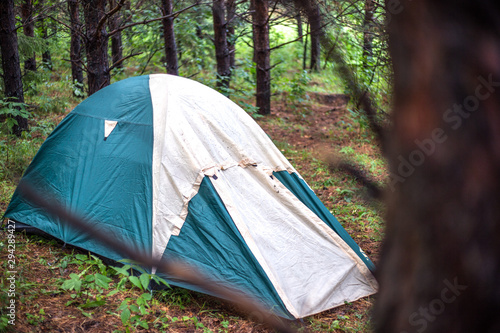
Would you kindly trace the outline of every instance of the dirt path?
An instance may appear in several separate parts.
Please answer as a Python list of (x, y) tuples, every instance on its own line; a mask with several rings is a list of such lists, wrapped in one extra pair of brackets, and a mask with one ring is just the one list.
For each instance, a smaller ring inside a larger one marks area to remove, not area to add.
[(304, 148), (312, 150), (318, 150), (318, 148), (326, 145), (339, 144), (342, 142), (337, 140), (344, 136), (339, 134), (337, 129), (341, 129), (341, 123), (347, 112), (346, 106), (350, 98), (346, 95), (340, 94), (317, 94), (312, 94), (311, 99), (317, 102), (308, 106), (297, 106), (286, 104), (286, 97), (282, 98), (280, 102), (274, 104), (272, 110), (272, 114), (264, 119), (258, 121), (262, 128), (274, 139), (286, 142), (297, 148)]

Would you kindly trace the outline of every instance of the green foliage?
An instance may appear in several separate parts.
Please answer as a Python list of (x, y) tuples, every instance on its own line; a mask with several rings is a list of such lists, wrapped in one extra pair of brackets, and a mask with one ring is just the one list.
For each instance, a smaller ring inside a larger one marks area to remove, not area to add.
[[(108, 272), (108, 268), (104, 265), (100, 259), (92, 255), (87, 256), (83, 255), (77, 255), (68, 263), (80, 265), (80, 267), (85, 267), (79, 274), (71, 273), (68, 279), (63, 282), (61, 286), (62, 290), (69, 292), (72, 299), (66, 303), (66, 306), (76, 303), (78, 308), (84, 313), (82, 314), (90, 316), (91, 314), (84, 311), (84, 309), (94, 308), (105, 304), (106, 302), (103, 292), (109, 289), (112, 279), (107, 276)], [(67, 262), (62, 261), (61, 265), (67, 265)]]
[(76, 79), (73, 83), (73, 94), (74, 96), (79, 98), (83, 98), (86, 96), (83, 83), (79, 83)]
[(4, 131), (8, 133), (12, 133), (12, 128), (18, 124), (16, 117), (21, 117), (26, 119), (29, 117), (29, 113), (26, 109), (26, 103), (15, 102), (6, 98), (4, 100), (0, 99), (0, 119), (5, 118), (3, 125), (5, 127)]
[(40, 309), (39, 313), (34, 315), (29, 313), (26, 314), (28, 323), (34, 326), (37, 326), (45, 320), (46, 318), (44, 317), (45, 313), (43, 309)]
[(37, 133), (41, 135), (41, 136), (45, 138), (46, 137), (55, 129), (56, 125), (56, 124), (53, 120), (49, 119), (40, 119), (35, 125), (30, 128), (31, 132), (30, 133), (33, 137), (33, 133)]
[(0, 181), (19, 179), (27, 167), (36, 153), (41, 143), (40, 139), (32, 140), (25, 135), (24, 137), (17, 139), (0, 139)]
[[(8, 298), (9, 291), (9, 287), (10, 283), (6, 279), (6, 275), (1, 277), (0, 278), (0, 302), (3, 306), (0, 309), (0, 331), (5, 332), (14, 330), (13, 328), (9, 323), (9, 317), (6, 315), (10, 312), (7, 310), (7, 306), (9, 303), (9, 296)], [(4, 245), (7, 245), (2, 242), (0, 250), (3, 250)], [(6, 259), (3, 266), (6, 266), (7, 261)], [(7, 267), (2, 267), (5, 268)]]
[[(343, 82), (344, 89), (346, 94), (352, 94), (352, 84), (356, 84), (364, 92), (366, 91), (381, 109), (388, 109), (388, 98), (390, 94), (392, 76), (387, 44), (383, 23), (384, 11), (382, 6), (377, 6), (374, 15), (374, 22), (368, 26), (364, 26), (364, 2), (349, 3), (345, 2), (335, 2), (322, 13), (336, 23), (326, 27), (325, 31), (328, 39), (332, 41), (334, 49), (339, 52), (344, 62), (348, 64), (354, 75), (354, 82)], [(366, 57), (363, 53), (365, 31), (371, 36), (372, 55)], [(335, 69), (337, 65), (333, 59), (329, 59), (329, 50), (323, 50), (327, 53), (325, 67)], [(357, 11), (345, 10), (350, 6), (358, 6)], [(353, 96), (353, 102), (357, 103), (360, 96)], [(341, 15), (336, 16), (339, 12)]]
[[(133, 298), (129, 297), (125, 298), (117, 309), (118, 312), (121, 312), (120, 317), (124, 326), (128, 327), (137, 327), (139, 326), (145, 329), (149, 328), (148, 323), (142, 317), (149, 314), (150, 302), (152, 299), (152, 293), (142, 293), (139, 297)], [(128, 260), (122, 260), (122, 262), (129, 263), (121, 267), (112, 267), (112, 268), (120, 278), (119, 282), (116, 285), (117, 291), (124, 287), (129, 283), (143, 292), (148, 290), (150, 281), (153, 281), (160, 285), (162, 284), (168, 287), (166, 281), (155, 275), (146, 272), (143, 268)], [(141, 273), (138, 278), (134, 273), (134, 271)]]
[(21, 62), (29, 58), (33, 57), (34, 54), (40, 54), (48, 50), (49, 50), (49, 46), (46, 40), (42, 38), (35, 35), (35, 37), (30, 37), (20, 33), (17, 34), (18, 40), (18, 46), (20, 58)]
[(186, 76), (197, 75), (197, 81), (214, 86), (203, 80), (207, 79), (203, 75), (202, 71), (208, 71), (209, 80), (215, 80), (215, 52), (212, 40), (213, 36), (213, 28), (211, 6), (196, 6), (191, 10), (178, 18), (175, 22), (175, 31), (178, 51), (179, 69), (181, 76)]
[[(346, 307), (342, 314), (337, 314), (332, 318), (328, 318), (328, 320), (321, 320), (321, 318), (310, 317), (306, 319), (309, 323), (308, 332), (339, 332), (354, 333), (359, 332), (363, 333), (372, 331), (370, 318), (370, 314), (364, 311), (360, 311), (353, 307), (350, 306), (353, 304), (345, 302)], [(298, 332), (304, 332), (301, 328)]]
[[(167, 285), (165, 281), (157, 276), (147, 273), (140, 267), (132, 263), (119, 267), (107, 267), (100, 259), (93, 255), (89, 255), (77, 254), (70, 259), (62, 260), (59, 264), (54, 267), (65, 268), (70, 264), (76, 264), (81, 272), (77, 273), (70, 273), (69, 278), (63, 281), (60, 287), (64, 291), (69, 292), (72, 299), (66, 303), (66, 307), (76, 305), (85, 316), (92, 316), (92, 312), (85, 312), (90, 309), (106, 305), (109, 297), (119, 292), (132, 288), (136, 288), (143, 292), (139, 297), (128, 297), (123, 300), (117, 310), (124, 326), (128, 329), (131, 327), (141, 327), (145, 329), (149, 328), (147, 321), (143, 317), (149, 314), (150, 304), (152, 297), (151, 293), (146, 292), (149, 286), (150, 281), (154, 281), (159, 284)], [(114, 276), (118, 276), (118, 282), (112, 278)], [(139, 276), (134, 275), (134, 272), (141, 272)]]
[(9, 325), (9, 320), (7, 316), (1, 315), (0, 318), (0, 331), (5, 332), (11, 331), (14, 329), (10, 326)]
[(308, 88), (311, 78), (306, 70), (302, 70), (293, 76), (291, 79), (284, 77), (280, 80), (282, 86), (280, 90), (283, 95), (283, 99), (285, 103), (295, 109), (300, 106), (305, 102), (309, 101)]
[(149, 329), (149, 326), (146, 320), (142, 317), (149, 314), (149, 301), (151, 301), (152, 297), (150, 293), (144, 293), (135, 299), (129, 298), (124, 299), (116, 311), (120, 311), (121, 313), (120, 317), (123, 325), (127, 327), (135, 327), (139, 326), (145, 329)]
[[(178, 324), (194, 326), (194, 329), (199, 329), (204, 331), (202, 332), (214, 332), (207, 328), (206, 328), (202, 322), (200, 322), (198, 318), (194, 316), (188, 316), (176, 317), (167, 316), (156, 319), (155, 326), (162, 330), (168, 330), (172, 324)], [(220, 330), (220, 328), (218, 332), (228, 332), (225, 330)]]

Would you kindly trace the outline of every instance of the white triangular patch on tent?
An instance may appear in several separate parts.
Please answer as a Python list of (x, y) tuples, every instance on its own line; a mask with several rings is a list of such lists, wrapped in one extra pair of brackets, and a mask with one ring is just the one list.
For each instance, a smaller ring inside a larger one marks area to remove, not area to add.
[(105, 125), (104, 130), (104, 136), (105, 140), (109, 136), (116, 126), (117, 125), (117, 121), (105, 120), (104, 125)]

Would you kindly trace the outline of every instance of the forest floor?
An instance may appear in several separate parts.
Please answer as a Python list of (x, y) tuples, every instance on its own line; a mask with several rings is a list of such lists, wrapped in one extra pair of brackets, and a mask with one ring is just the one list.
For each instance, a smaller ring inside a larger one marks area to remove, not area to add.
[[(273, 332), (241, 311), (231, 303), (209, 296), (179, 288), (173, 288), (154, 294), (153, 299), (141, 307), (140, 301), (146, 293), (130, 282), (120, 284), (123, 278), (83, 251), (69, 247), (63, 247), (60, 242), (33, 235), (16, 234), (16, 318), (14, 327), (5, 323), (7, 295), (9, 284), (7, 280), (7, 232), (2, 232), (0, 237), (0, 277), (0, 299), (2, 307), (0, 329), (22, 332), (114, 332), (132, 331), (145, 332)], [(275, 98), (272, 109), (272, 115), (256, 119), (320, 198), (374, 262), (378, 261), (383, 234), (382, 211), (367, 198), (360, 185), (350, 176), (330, 169), (328, 163), (333, 157), (352, 160), (373, 177), (375, 181), (383, 183), (385, 175), (385, 165), (372, 136), (368, 131), (362, 118), (347, 109), (348, 99), (346, 95), (332, 95), (310, 94), (311, 100), (301, 105), (288, 104), (286, 96)], [(370, 311), (374, 298), (368, 297), (292, 323), (301, 332), (370, 332)], [(80, 291), (70, 288), (67, 281), (73, 279), (81, 281)], [(109, 278), (101, 283), (101, 287), (92, 284), (98, 274)], [(4, 199), (0, 204), (3, 212), (7, 203)]]

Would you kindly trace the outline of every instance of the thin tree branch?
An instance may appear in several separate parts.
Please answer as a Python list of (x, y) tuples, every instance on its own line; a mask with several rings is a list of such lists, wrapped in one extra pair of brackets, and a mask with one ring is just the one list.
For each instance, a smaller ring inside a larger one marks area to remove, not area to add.
[(311, 35), (314, 32), (318, 31), (322, 31), (322, 29), (329, 25), (329, 23), (325, 23), (327, 24), (324, 24), (318, 29), (306, 32), (306, 34), (303, 34), (302, 37), (298, 37), (295, 39), (278, 45), (271, 48), (270, 47), (270, 51), (272, 51), (288, 44), (293, 43), (299, 40), (303, 37), (307, 35)]
[(349, 161), (342, 160), (339, 162), (328, 161), (330, 171), (337, 172), (335, 171), (340, 170), (354, 177), (362, 186), (368, 190), (368, 194), (374, 199), (381, 200), (383, 196), (383, 190), (374, 180), (370, 179), (368, 175), (360, 167)]
[(100, 31), (101, 30), (108, 19), (122, 8), (124, 4), (125, 0), (120, 0), (120, 1), (116, 6), (104, 15), (98, 23), (97, 26), (96, 31)]
[[(50, 15), (46, 17), (49, 18), (62, 25), (69, 29), (73, 34), (73, 30), (72, 27), (61, 21), (57, 19)], [(82, 37), (86, 39), (87, 39), (87, 36), (80, 30), (76, 31), (74, 31)], [(83, 27), (83, 26), (84, 25), (80, 26)]]
[(284, 46), (298, 41), (302, 39), (304, 35), (302, 36), (300, 36), (295, 39), (291, 40), (292, 41), (285, 42), (276, 46), (270, 48), (269, 50), (272, 51), (276, 49), (280, 48)]
[(64, 59), (64, 58), (61, 60), (66, 61), (72, 63), (74, 62), (77, 63), (82, 66), (82, 69), (86, 72), (88, 72), (88, 69), (84, 62), (83, 62), (81, 58), (80, 58), (76, 61), (74, 61), (70, 59)]
[(109, 68), (109, 72), (110, 72), (115, 68), (119, 66), (122, 62), (132, 57), (142, 54), (144, 52), (141, 52), (137, 53), (133, 53), (127, 56), (122, 58), (117, 61)]
[(109, 33), (108, 35), (111, 36), (123, 30), (137, 25), (146, 24), (157, 21), (172, 17), (176, 17), (183, 12), (184, 12), (192, 8), (201, 4), (202, 3), (196, 2), (195, 4), (191, 5), (171, 14), (157, 18), (148, 20), (145, 20), (141, 22), (134, 22), (118, 28)]
[(150, 55), (147, 60), (147, 61), (144, 66), (140, 74), (141, 75), (143, 75), (152, 58), (155, 54), (163, 49), (164, 48), (157, 48), (159, 49), (155, 49), (153, 53), (152, 51)]
[(333, 51), (337, 48), (339, 37), (340, 39), (341, 32), (338, 32), (336, 36), (335, 41), (332, 45), (331, 47), (326, 54), (325, 59), (325, 63), (323, 67), (324, 70), (329, 62), (330, 56)]
[(272, 16), (274, 13), (276, 9), (279, 2), (280, 1), (275, 1), (274, 5), (266, 20), (265, 24), (262, 25), (268, 25)]

